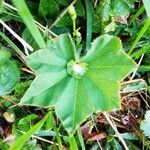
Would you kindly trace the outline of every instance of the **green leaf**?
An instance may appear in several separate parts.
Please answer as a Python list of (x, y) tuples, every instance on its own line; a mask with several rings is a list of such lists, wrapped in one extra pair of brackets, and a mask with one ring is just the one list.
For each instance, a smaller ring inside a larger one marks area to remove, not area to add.
[(0, 61), (7, 59), (9, 59), (11, 56), (10, 52), (5, 50), (0, 49)]
[(57, 2), (58, 3), (64, 6), (68, 6), (70, 4), (70, 0), (56, 0)]
[(111, 12), (113, 15), (114, 16), (121, 16), (121, 15), (125, 16), (129, 14), (130, 9), (128, 3), (124, 0), (114, 0), (111, 5)]
[(95, 14), (94, 14), (93, 18), (94, 16), (94, 21), (92, 25), (92, 32), (97, 33), (99, 33), (101, 30), (101, 24), (100, 26), (101, 22), (101, 19), (99, 15)]
[(24, 60), (25, 58), (25, 56), (23, 52), (10, 40), (5, 34), (0, 31), (0, 36), (13, 48), (18, 55), (20, 55)]
[(21, 101), (21, 104), (38, 106), (51, 107), (55, 105), (56, 113), (62, 122), (68, 132), (72, 134), (82, 122), (94, 112), (106, 111), (110, 111), (120, 109), (120, 83), (136, 66), (133, 60), (126, 55), (122, 50), (121, 41), (116, 37), (108, 35), (104, 35), (96, 39), (92, 44), (92, 46), (88, 53), (77, 62), (75, 59), (75, 53), (74, 55), (75, 47), (69, 34), (65, 34), (60, 36), (56, 39), (49, 41), (47, 49), (40, 50), (30, 55), (28, 59), (28, 63), (31, 69), (33, 69), (36, 73), (36, 77), (24, 96)]
[(20, 98), (24, 95), (25, 91), (28, 89), (32, 82), (32, 80), (27, 80), (29, 81), (19, 83), (17, 84), (14, 90), (14, 93), (15, 97)]
[(14, 88), (18, 82), (20, 78), (20, 72), (18, 68), (15, 63), (10, 60), (9, 59), (10, 55), (11, 54), (6, 51), (0, 51), (0, 96), (10, 93)]
[(34, 114), (30, 114), (32, 115), (29, 115), (19, 120), (19, 122), (17, 124), (18, 129), (21, 131), (26, 132), (32, 127), (33, 121), (35, 121), (35, 120), (38, 116)]
[(122, 139), (129, 140), (138, 140), (138, 139), (135, 134), (131, 133), (123, 133), (120, 135), (124, 138)]
[(57, 3), (56, 4), (55, 0), (40, 0), (39, 8), (39, 12), (41, 16), (47, 16), (47, 15), (51, 17), (57, 16), (59, 12), (59, 7)]
[(56, 27), (67, 27), (72, 25), (72, 21), (69, 15), (70, 14), (66, 14), (57, 22)]
[(144, 6), (148, 16), (150, 19), (150, 1), (148, 0), (143, 0)]
[(0, 144), (0, 149), (4, 150), (8, 150), (9, 146), (8, 144), (1, 139)]
[(38, 143), (37, 139), (34, 139), (30, 140), (25, 144), (21, 150), (42, 150), (38, 144)]
[[(67, 60), (70, 60), (74, 55), (74, 46), (70, 36), (66, 35), (64, 35), (59, 37), (59, 41), (56, 39), (53, 40), (48, 42), (48, 49), (46, 49), (40, 50), (30, 55), (28, 59), (28, 63), (31, 68), (36, 71), (37, 75), (35, 79), (23, 98), (22, 99), (21, 103), (26, 103), (28, 100), (28, 104), (33, 104), (39, 106), (43, 106), (47, 107), (57, 101), (54, 90), (55, 91), (60, 91), (57, 87), (57, 83), (59, 82), (67, 76), (67, 72), (66, 68)], [(47, 99), (55, 99), (52, 101), (47, 101)]]
[(81, 1), (82, 0), (78, 0), (75, 6), (75, 10), (76, 10), (78, 16), (84, 17), (85, 16), (85, 12), (84, 7)]
[(17, 140), (13, 145), (12, 143), (12, 146), (8, 149), (11, 150), (20, 150), (23, 146), (25, 143), (26, 142), (28, 141), (33, 134), (41, 128), (47, 119), (49, 115), (49, 113), (47, 113), (42, 120), (41, 120), (29, 130), (22, 136), (18, 139)]
[(110, 17), (110, 8), (111, 8), (109, 3), (105, 3), (102, 7), (101, 12), (100, 10), (100, 14), (101, 18), (105, 21), (109, 21)]
[(145, 119), (141, 122), (140, 127), (141, 131), (142, 129), (145, 135), (146, 137), (147, 135), (150, 139), (150, 129), (149, 131), (150, 123), (150, 110), (147, 110), (145, 115)]

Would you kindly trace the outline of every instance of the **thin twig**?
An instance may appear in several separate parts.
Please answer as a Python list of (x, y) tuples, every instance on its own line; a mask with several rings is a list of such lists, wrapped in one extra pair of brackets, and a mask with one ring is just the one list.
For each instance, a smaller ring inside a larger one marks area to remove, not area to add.
[(95, 0), (94, 4), (94, 8), (96, 8), (98, 1), (99, 0)]
[(109, 117), (107, 113), (105, 112), (103, 113), (109, 123), (115, 132), (117, 136), (122, 143), (125, 149), (125, 150), (129, 150), (129, 149), (126, 143), (118, 131), (116, 127), (116, 126)]
[(74, 0), (64, 11), (60, 14), (49, 28), (51, 30), (60, 20), (68, 11), (68, 8), (72, 5), (73, 5), (79, 0)]
[(150, 110), (150, 106), (147, 101), (142, 95), (140, 92), (138, 92), (140, 96), (145, 103)]
[(21, 68), (22, 70), (29, 73), (33, 75), (36, 75), (36, 73), (31, 70), (30, 70), (26, 68)]
[(44, 32), (46, 29), (52, 36), (57, 37), (59, 36), (53, 32), (45, 27), (41, 24), (39, 22), (35, 21), (35, 22), (38, 26), (39, 29)]
[(50, 144), (54, 144), (52, 145), (56, 144), (55, 145), (59, 146), (59, 144), (48, 140), (37, 136), (36, 135), (32, 135), (32, 137), (42, 141), (46, 142)]
[[(94, 126), (97, 132), (99, 132), (99, 131), (94, 120), (93, 115), (91, 115), (92, 122), (94, 123)], [(104, 150), (103, 149), (99, 140), (96, 139), (97, 142), (99, 146), (100, 150)]]
[[(36, 135), (32, 135), (32, 138), (35, 138), (48, 143), (57, 145), (58, 147), (59, 145), (59, 144), (48, 140), (37, 136)], [(23, 134), (25, 134), (25, 132), (21, 131), (19, 131)]]
[(141, 79), (133, 79), (135, 80), (130, 81), (132, 80), (122, 82), (121, 85), (122, 86), (126, 84), (137, 82), (140, 81), (138, 82), (143, 81), (145, 80)]
[(143, 59), (144, 55), (145, 54), (143, 54), (140, 59), (137, 66), (130, 79), (130, 81), (134, 78), (139, 67)]

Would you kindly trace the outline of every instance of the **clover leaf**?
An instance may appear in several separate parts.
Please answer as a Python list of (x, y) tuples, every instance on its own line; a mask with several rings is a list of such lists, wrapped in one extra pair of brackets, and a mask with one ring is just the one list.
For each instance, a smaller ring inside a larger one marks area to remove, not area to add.
[(37, 106), (44, 107), (55, 107), (56, 113), (69, 133), (73, 133), (78, 126), (89, 116), (94, 112), (110, 111), (120, 109), (120, 96), (119, 92), (120, 88), (120, 83), (136, 66), (135, 62), (131, 59), (122, 51), (122, 47), (120, 39), (116, 37), (108, 35), (104, 35), (99, 37), (93, 42), (90, 50), (88, 50), (87, 54), (79, 59), (80, 60), (76, 59), (76, 51), (75, 46), (72, 39), (69, 34), (65, 34), (59, 36), (59, 37), (48, 42), (47, 48), (39, 50), (31, 54), (28, 59), (28, 63), (31, 69), (36, 72), (36, 77), (27, 91), (21, 100), (21, 104)]

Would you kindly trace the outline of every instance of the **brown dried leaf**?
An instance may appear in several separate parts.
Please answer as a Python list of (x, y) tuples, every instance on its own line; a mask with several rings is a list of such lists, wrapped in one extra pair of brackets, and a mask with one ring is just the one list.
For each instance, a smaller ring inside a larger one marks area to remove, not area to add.
[(100, 132), (102, 133), (96, 133), (96, 134), (91, 136), (88, 140), (88, 141), (92, 141), (101, 140), (107, 137), (106, 133), (104, 132)]

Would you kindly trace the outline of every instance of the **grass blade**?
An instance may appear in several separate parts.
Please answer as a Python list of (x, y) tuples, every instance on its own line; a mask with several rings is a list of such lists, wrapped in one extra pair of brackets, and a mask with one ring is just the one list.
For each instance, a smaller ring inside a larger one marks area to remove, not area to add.
[(59, 150), (63, 150), (62, 140), (61, 139), (60, 135), (56, 126), (54, 124), (54, 130), (56, 134), (56, 136), (58, 143)]
[(142, 72), (149, 72), (150, 70), (150, 65), (142, 65), (139, 67), (139, 71)]
[(78, 150), (78, 147), (75, 139), (73, 135), (71, 135), (69, 136), (70, 146), (70, 150)]
[(9, 44), (20, 57), (26, 62), (26, 57), (22, 51), (8, 38), (5, 34), (0, 31), (0, 36)]
[(41, 34), (37, 27), (31, 14), (24, 1), (25, 0), (18, 0), (20, 1), (16, 0), (13, 0), (13, 2), (18, 11), (20, 15), (27, 27), (34, 39), (37, 43), (40, 48), (41, 48), (45, 47), (45, 43)]
[(92, 22), (93, 18), (92, 16), (93, 14), (92, 15), (93, 11), (92, 7), (93, 9), (92, 2), (91, 0), (85, 0), (86, 8), (87, 23), (87, 27), (86, 31), (87, 29), (86, 34), (86, 52), (89, 48), (90, 50), (91, 45), (92, 33)]
[(79, 139), (81, 145), (81, 149), (84, 150), (86, 150), (83, 137), (81, 132), (80, 127), (77, 131)]
[(150, 44), (149, 44), (145, 46), (131, 54), (131, 57), (134, 58), (138, 59), (142, 54), (150, 52)]
[(150, 18), (148, 18), (145, 23), (144, 26), (139, 33), (136, 39), (131, 47), (131, 48), (128, 53), (130, 55), (133, 51), (136, 46), (141, 38), (147, 30), (149, 28), (150, 24)]
[(129, 26), (143, 13), (145, 9), (144, 10), (144, 6), (143, 6), (140, 8), (139, 9), (133, 17), (129, 20), (128, 25)]
[(25, 143), (26, 142), (30, 139), (30, 138), (37, 130), (41, 128), (47, 119), (49, 115), (49, 113), (47, 113), (41, 121), (40, 121), (34, 126), (29, 130), (15, 142), (9, 149), (10, 150), (20, 150)]

